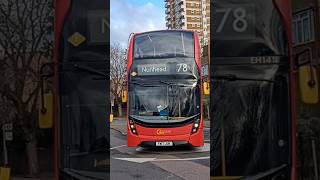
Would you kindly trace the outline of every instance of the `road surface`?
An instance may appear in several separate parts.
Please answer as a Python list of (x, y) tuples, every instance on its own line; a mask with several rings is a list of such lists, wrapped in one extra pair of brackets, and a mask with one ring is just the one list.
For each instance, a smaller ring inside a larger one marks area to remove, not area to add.
[(112, 127), (117, 127), (110, 130), (110, 139), (111, 143), (110, 156), (110, 168), (111, 180), (131, 179), (148, 180), (178, 180), (180, 179), (201, 180), (210, 178), (210, 145), (209, 128), (205, 128), (205, 146), (200, 148), (190, 148), (186, 147), (174, 148), (128, 148), (126, 145), (126, 140), (125, 121), (121, 120), (116, 120), (112, 123)]

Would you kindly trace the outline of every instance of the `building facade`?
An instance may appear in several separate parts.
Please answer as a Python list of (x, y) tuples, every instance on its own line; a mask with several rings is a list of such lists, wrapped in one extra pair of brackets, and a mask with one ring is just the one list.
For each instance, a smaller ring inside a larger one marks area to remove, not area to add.
[[(209, 77), (210, 47), (210, 0), (165, 0), (165, 9), (166, 17), (165, 15), (167, 29), (182, 29), (196, 31), (198, 34), (199, 39), (201, 48), (202, 76), (205, 81), (209, 82)], [(209, 114), (209, 97), (207, 94), (204, 98), (204, 107), (206, 110), (204, 116), (206, 119), (210, 119)]]
[[(299, 88), (297, 88), (297, 98), (298, 102), (297, 111), (297, 138), (298, 148), (297, 152), (298, 162), (297, 168), (298, 175), (298, 179), (317, 179), (320, 173), (319, 165), (320, 163), (320, 115), (320, 103), (312, 104), (307, 104), (301, 101), (300, 98), (301, 97)], [(292, 32), (293, 42), (293, 55), (303, 51), (308, 48), (311, 48), (312, 56), (311, 63), (316, 67), (318, 80), (320, 77), (320, 36), (319, 32), (320, 28), (320, 8), (320, 0), (293, 0)], [(306, 56), (299, 58), (302, 62), (310, 57)], [(299, 84), (298, 79), (297, 82)]]
[(297, 53), (307, 48), (312, 48), (312, 58), (313, 56), (312, 63), (315, 65), (320, 63), (319, 59), (320, 53), (319, 49), (320, 45), (319, 25), (319, 10), (320, 0), (303, 0), (305, 1), (294, 0), (293, 3), (292, 29), (293, 31), (293, 45), (294, 53)]
[(197, 31), (199, 36), (200, 44), (201, 42), (202, 47), (208, 44), (210, 37), (210, 0), (165, 0), (166, 26), (169, 29), (183, 29)]

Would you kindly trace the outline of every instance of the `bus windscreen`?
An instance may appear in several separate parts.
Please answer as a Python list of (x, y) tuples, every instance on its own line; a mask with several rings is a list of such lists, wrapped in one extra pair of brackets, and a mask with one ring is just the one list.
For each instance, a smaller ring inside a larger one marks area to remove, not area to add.
[(188, 82), (191, 84), (182, 86), (178, 85), (172, 85), (162, 84), (150, 86), (138, 84), (133, 84), (130, 92), (130, 115), (141, 121), (147, 122), (148, 121), (157, 123), (158, 122), (165, 123), (176, 122), (180, 120), (184, 120), (188, 118), (196, 115), (200, 113), (199, 100), (199, 96), (197, 95), (199, 92), (199, 87), (197, 87), (196, 82), (194, 83)]
[(134, 59), (158, 58), (175, 57), (194, 57), (193, 32), (184, 32), (178, 31), (176, 32), (152, 32), (140, 34), (136, 35), (135, 39), (134, 50)]

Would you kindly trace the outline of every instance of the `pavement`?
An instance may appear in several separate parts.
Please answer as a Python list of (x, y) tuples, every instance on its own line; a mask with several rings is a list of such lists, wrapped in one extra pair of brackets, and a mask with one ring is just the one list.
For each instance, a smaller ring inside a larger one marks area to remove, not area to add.
[(42, 178), (32, 178), (18, 177), (11, 177), (10, 180), (53, 180), (53, 177), (49, 178), (50, 177)]
[(16, 175), (17, 176), (13, 175), (10, 179), (11, 180), (53, 180), (54, 178), (53, 179), (53, 174), (51, 173), (42, 173), (37, 176), (39, 177), (34, 178), (21, 176), (20, 174), (20, 176)]

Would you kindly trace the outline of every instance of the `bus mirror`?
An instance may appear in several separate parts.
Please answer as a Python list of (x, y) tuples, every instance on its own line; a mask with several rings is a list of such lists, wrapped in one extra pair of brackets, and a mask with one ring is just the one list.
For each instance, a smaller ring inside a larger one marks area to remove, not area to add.
[(210, 84), (208, 82), (204, 82), (203, 85), (204, 95), (210, 95)]
[[(316, 70), (312, 65), (312, 52), (311, 48), (306, 48), (306, 49), (296, 54), (295, 57), (296, 68), (298, 69), (299, 85), (299, 86), (301, 97), (302, 102), (309, 104), (314, 104), (318, 103), (319, 99), (319, 88)], [(304, 61), (300, 63), (300, 59), (304, 59)]]
[(42, 106), (43, 107), (39, 108), (39, 126), (41, 129), (52, 128), (53, 124), (53, 97), (52, 93), (42, 94), (43, 102)]
[(298, 69), (299, 85), (301, 96), (302, 103), (303, 102), (309, 104), (314, 104), (318, 103), (319, 99), (319, 88), (318, 80), (316, 75), (316, 71), (315, 67), (307, 65), (303, 65), (305, 66), (300, 66)]
[(122, 101), (123, 103), (127, 102), (127, 91), (125, 89), (122, 93)]

